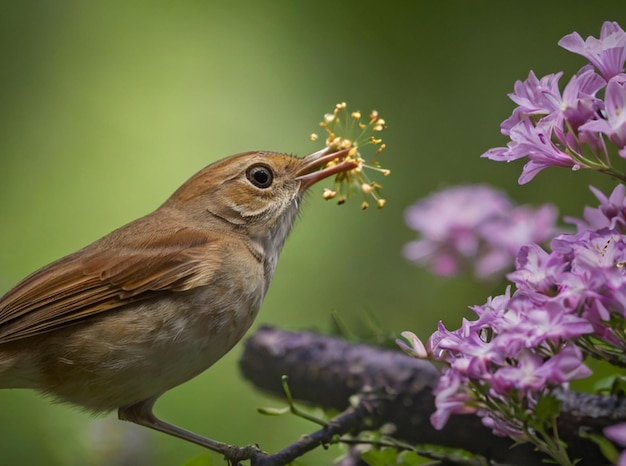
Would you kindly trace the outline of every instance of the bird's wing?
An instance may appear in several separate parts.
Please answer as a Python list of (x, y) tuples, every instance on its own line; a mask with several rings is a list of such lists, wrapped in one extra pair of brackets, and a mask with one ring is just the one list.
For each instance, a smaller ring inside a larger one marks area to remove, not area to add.
[(124, 237), (125, 241), (115, 241), (107, 237), (80, 251), (52, 263), (27, 277), (0, 299), (0, 343), (29, 337), (77, 323), (97, 314), (134, 302), (152, 298), (160, 291), (182, 291), (210, 283), (216, 271), (221, 265), (221, 256), (217, 248), (217, 237), (209, 232), (185, 228), (166, 230), (144, 229), (127, 234), (121, 229), (114, 233)]

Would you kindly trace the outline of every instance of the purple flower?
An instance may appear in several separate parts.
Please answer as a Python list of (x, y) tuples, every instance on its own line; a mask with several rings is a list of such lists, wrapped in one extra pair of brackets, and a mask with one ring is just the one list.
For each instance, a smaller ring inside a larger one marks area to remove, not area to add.
[[(540, 396), (555, 387), (561, 386), (572, 380), (586, 377), (592, 373), (583, 362), (582, 353), (578, 347), (570, 343), (572, 339), (591, 332), (593, 328), (586, 320), (560, 307), (556, 301), (550, 303), (544, 308), (537, 308), (522, 295), (518, 298), (507, 289), (507, 294), (489, 299), (484, 306), (473, 307), (479, 318), (474, 321), (464, 319), (459, 330), (449, 331), (440, 321), (438, 329), (429, 339), (426, 345), (427, 352), (433, 358), (446, 363), (447, 367), (435, 391), (437, 409), (430, 420), (436, 428), (441, 429), (451, 414), (474, 412), (482, 416), (485, 424), (491, 426), (497, 434), (519, 435), (519, 427), (516, 419), (508, 419), (500, 413), (493, 411), (493, 406), (505, 406), (522, 401), (530, 410)], [(490, 398), (493, 402), (486, 401), (483, 396)]]
[(543, 77), (539, 80), (531, 70), (526, 81), (517, 81), (514, 86), (514, 93), (508, 95), (518, 105), (509, 118), (502, 123), (501, 132), (506, 135), (510, 135), (511, 129), (520, 122), (530, 117), (534, 121), (541, 120), (541, 125), (554, 132), (559, 140), (565, 140), (565, 128), (577, 130), (580, 125), (595, 116), (596, 112), (602, 108), (602, 101), (595, 96), (597, 92), (605, 86), (606, 81), (594, 72), (592, 66), (585, 66), (573, 77), (565, 87), (562, 97), (558, 86), (558, 82), (563, 73), (550, 74)]
[(583, 220), (566, 216), (565, 220), (576, 225), (579, 233), (589, 230), (598, 230), (606, 228), (613, 230), (616, 229), (622, 233), (626, 233), (626, 186), (622, 184), (618, 184), (614, 189), (611, 194), (607, 197), (595, 187), (589, 186), (592, 192), (600, 202), (599, 208), (584, 207)]
[(482, 243), (476, 231), (477, 227), (495, 216), (502, 216), (511, 209), (512, 205), (505, 195), (488, 187), (478, 185), (476, 186), (454, 187), (429, 196), (407, 209), (406, 221), (409, 226), (421, 234), (422, 239), (410, 242), (404, 247), (404, 254), (408, 259), (424, 265), (430, 264), (436, 274), (444, 276), (453, 276), (459, 273), (464, 263), (479, 256)]
[[(528, 310), (520, 316), (519, 322), (515, 329), (509, 329), (511, 334), (515, 335), (516, 338), (522, 337), (524, 345), (528, 348), (540, 348), (544, 343), (559, 344), (564, 341), (576, 338), (583, 335), (593, 333), (593, 326), (585, 319), (578, 316), (574, 313), (565, 308), (557, 302), (551, 301), (543, 304), (541, 308), (535, 308)], [(508, 335), (506, 339), (511, 339)]]
[[(523, 295), (510, 297), (508, 288), (506, 294), (489, 300), (484, 306), (477, 306), (473, 308), (480, 318), (474, 321), (464, 319), (459, 330), (449, 331), (440, 321), (438, 329), (426, 343), (427, 352), (433, 358), (446, 363), (447, 367), (435, 391), (437, 410), (430, 420), (437, 429), (443, 426), (451, 414), (474, 412), (484, 417), (484, 423), (492, 427), (496, 433), (512, 435), (520, 432), (516, 419), (508, 419), (500, 413), (492, 411), (494, 406), (522, 402), (530, 410), (542, 395), (573, 380), (589, 376), (592, 372), (583, 362), (582, 351), (570, 341), (593, 331), (591, 324), (584, 319), (560, 306), (556, 300), (541, 308), (534, 307), (532, 302)], [(483, 396), (493, 400), (488, 402)]]
[(517, 285), (518, 289), (522, 290), (526, 293), (531, 295), (538, 294), (548, 295), (555, 291), (557, 281), (565, 266), (559, 262), (550, 260), (550, 255), (537, 244), (530, 244), (522, 247), (517, 256), (515, 264), (516, 266), (515, 271), (507, 275), (507, 278)]
[(439, 430), (443, 428), (452, 414), (464, 414), (476, 412), (476, 408), (472, 407), (467, 403), (473, 399), (470, 394), (465, 391), (465, 378), (461, 376), (458, 372), (448, 370), (442, 374), (435, 390), (435, 395), (436, 411), (430, 416), (431, 423), (435, 429)]
[(545, 204), (536, 209), (526, 206), (519, 206), (511, 209), (507, 215), (499, 216), (484, 224), (481, 230), (481, 234), (489, 244), (496, 249), (504, 249), (507, 253), (507, 258), (516, 256), (521, 246), (532, 243), (543, 243), (550, 239), (557, 231), (555, 227), (558, 213), (554, 205), (550, 204)]
[(500, 369), (494, 374), (491, 389), (498, 393), (507, 393), (514, 389), (518, 391), (524, 397), (527, 392), (538, 391), (545, 387), (546, 381), (544, 377), (540, 374), (539, 369), (543, 363), (543, 358), (528, 351), (519, 354), (516, 365), (508, 365)]
[(542, 117), (550, 114), (559, 108), (558, 101), (560, 101), (560, 92), (558, 86), (558, 82), (563, 73), (550, 74), (543, 77), (539, 80), (531, 70), (528, 77), (525, 81), (516, 81), (514, 85), (514, 92), (509, 94), (509, 98), (518, 105), (514, 110), (511, 116), (501, 124), (501, 132), (505, 135), (509, 135), (512, 128), (521, 121), (531, 116), (537, 116)]
[(585, 230), (573, 235), (560, 235), (551, 242), (552, 252), (548, 253), (535, 246), (523, 247), (518, 256), (515, 271), (508, 275), (518, 288), (512, 300), (522, 296), (544, 310), (549, 310), (551, 306), (558, 305), (566, 313), (582, 317), (593, 326), (593, 331), (607, 341), (620, 347), (625, 343), (618, 343), (608, 325), (611, 315), (626, 316), (626, 278), (622, 265), (626, 260), (626, 237), (614, 230), (604, 228), (596, 231)]
[(524, 430), (524, 426), (522, 421), (501, 415), (499, 413), (485, 409), (479, 409), (476, 414), (481, 417), (482, 424), (491, 429), (494, 435), (505, 436), (520, 442), (525, 442), (527, 439)]
[(589, 377), (592, 373), (591, 369), (582, 362), (583, 356), (579, 347), (572, 344), (568, 344), (563, 348), (554, 356), (548, 359), (543, 365), (540, 370), (541, 375), (545, 377), (549, 384), (566, 384), (568, 381)]
[(525, 184), (532, 180), (540, 171), (551, 166), (567, 167), (576, 170), (587, 166), (574, 160), (553, 143), (549, 128), (538, 125), (534, 126), (529, 119), (525, 119), (510, 129), (510, 135), (511, 141), (506, 148), (500, 148), (490, 149), (481, 156), (492, 160), (509, 162), (524, 157), (528, 157), (529, 161), (524, 165), (522, 174), (518, 180), (520, 184)]
[[(600, 202), (599, 208), (586, 210), (585, 220), (576, 221), (580, 231), (574, 234), (561, 234), (552, 241), (550, 250), (545, 250), (533, 242), (521, 247), (515, 262), (515, 271), (507, 276), (517, 286), (513, 294), (509, 286), (503, 295), (490, 298), (484, 305), (471, 307), (477, 316), (476, 320), (463, 319), (460, 328), (449, 331), (441, 321), (437, 330), (423, 346), (414, 343), (407, 348), (412, 352), (445, 363), (446, 369), (436, 396), (437, 411), (431, 420), (440, 429), (452, 413), (475, 412), (497, 433), (515, 437), (520, 435), (519, 419), (494, 408), (518, 404), (530, 413), (541, 397), (573, 380), (589, 376), (592, 371), (584, 364), (582, 348), (595, 356), (615, 359), (626, 353), (626, 343), (622, 332), (626, 316), (626, 237), (616, 229), (626, 224), (626, 188), (618, 186), (608, 198), (598, 190), (592, 189)], [(492, 238), (501, 226), (505, 237), (511, 237), (505, 220), (485, 216), (473, 230), (475, 236), (490, 237), (492, 243), (504, 245)]]
[(572, 255), (571, 262), (571, 268), (572, 272), (584, 272), (586, 271), (591, 273), (606, 270), (613, 270), (623, 276), (616, 266), (625, 261), (625, 237), (618, 233), (608, 229), (603, 229), (596, 231), (589, 231), (574, 235), (563, 235), (555, 239), (555, 243), (559, 245), (566, 252), (569, 247)]
[(406, 353), (416, 358), (421, 359), (426, 359), (428, 355), (427, 351), (422, 341), (412, 332), (405, 331), (400, 334), (404, 340), (400, 339), (396, 339), (396, 344)]
[(626, 60), (626, 34), (616, 22), (607, 22), (602, 25), (600, 39), (589, 36), (585, 41), (576, 31), (562, 38), (558, 43), (562, 47), (569, 51), (580, 55), (584, 57), (597, 68), (600, 73), (607, 81), (624, 71), (624, 63)]
[[(595, 116), (599, 110), (603, 108), (603, 104), (601, 100), (596, 97), (596, 93), (606, 85), (606, 81), (594, 72), (590, 66), (585, 66), (575, 75), (571, 79), (564, 89), (562, 98), (558, 103), (558, 109), (564, 119), (571, 127), (575, 132), (584, 123)], [(557, 131), (562, 128), (562, 122), (558, 120)], [(556, 135), (561, 139), (560, 135)]]
[(618, 153), (621, 157), (626, 158), (626, 79), (619, 80), (614, 78), (609, 81), (606, 89), (605, 98), (605, 103), (606, 119), (593, 119), (582, 125), (579, 128), (581, 132), (599, 132), (607, 135), (611, 142), (618, 147)]
[[(510, 436), (517, 441), (530, 441), (543, 451), (550, 452), (551, 444), (526, 427), (532, 420), (546, 424), (536, 429), (550, 432), (550, 419), (532, 419), (536, 405), (573, 380), (589, 377), (591, 370), (583, 363), (586, 354), (624, 367), (626, 361), (626, 186), (618, 185), (608, 197), (594, 187), (590, 188), (600, 202), (598, 208), (585, 207), (583, 219), (566, 219), (577, 227), (576, 233), (555, 235), (556, 210), (549, 204), (538, 209), (516, 206), (503, 194), (482, 186), (454, 188), (434, 195), (407, 210), (407, 223), (422, 236), (405, 247), (405, 257), (430, 266), (439, 274), (453, 275), (471, 263), (476, 276), (484, 277), (506, 269), (514, 256), (514, 271), (507, 276), (512, 283), (502, 295), (489, 298), (485, 304), (471, 307), (477, 319), (463, 319), (459, 329), (450, 331), (442, 322), (424, 345), (413, 335), (405, 332), (401, 346), (413, 356), (439, 361), (446, 366), (435, 392), (437, 409), (430, 421), (440, 430), (452, 414), (475, 413), (497, 434)], [(507, 146), (488, 150), (482, 157), (505, 162), (527, 157), (519, 183), (529, 182), (539, 171), (550, 166), (594, 169), (625, 181), (626, 175), (611, 166), (606, 145), (608, 141), (617, 147), (619, 155), (626, 159), (626, 34), (617, 23), (605, 22), (598, 40), (592, 37), (584, 40), (576, 32), (563, 38), (558, 45), (587, 58), (592, 65), (586, 65), (567, 83), (561, 95), (558, 85), (562, 72), (538, 78), (531, 72), (525, 81), (517, 81), (510, 97), (517, 105), (511, 116), (501, 124), (501, 132), (511, 138)], [(606, 429), (605, 434), (621, 445), (626, 445), (626, 424)], [(548, 250), (538, 245), (553, 237)], [(626, 466), (626, 454), (622, 454), (618, 464)], [(604, 101), (595, 96), (605, 87)], [(554, 458), (562, 458), (562, 452), (555, 451)]]
[(616, 443), (621, 446), (626, 446), (626, 423), (621, 423), (606, 427), (603, 431), (604, 435), (608, 438)]
[[(596, 170), (626, 181), (626, 175), (612, 166), (606, 145), (607, 139), (617, 147), (619, 156), (626, 158), (626, 74), (623, 69), (626, 58), (626, 34), (617, 23), (605, 22), (599, 40), (591, 37), (584, 41), (578, 33), (569, 34), (558, 43), (566, 49), (585, 56), (591, 63), (584, 66), (569, 81), (561, 93), (559, 89), (559, 82), (562, 72), (547, 75), (539, 79), (531, 70), (526, 81), (517, 81), (510, 97), (517, 105), (510, 116), (501, 125), (501, 132), (511, 139), (506, 147), (493, 148), (485, 152), (482, 157), (498, 161), (510, 161), (528, 157), (519, 180), (520, 185), (529, 182), (542, 170), (551, 166), (565, 167), (577, 170), (582, 168)], [(605, 101), (596, 95), (606, 87)]]
[(478, 328), (489, 327), (493, 327), (497, 325), (497, 322), (501, 321), (510, 307), (511, 293), (511, 286), (507, 286), (504, 294), (488, 298), (487, 303), (481, 306), (474, 306), (470, 307), (478, 316), (479, 318), (476, 324)]
[(407, 244), (404, 249), (405, 257), (422, 265), (429, 265), (436, 274), (444, 276), (458, 275), (465, 268), (471, 265), (476, 276), (482, 278), (493, 276), (511, 267), (515, 256), (522, 245), (534, 242), (544, 242), (555, 234), (556, 210), (553, 206), (547, 204), (536, 210), (526, 206), (514, 207), (511, 201), (502, 193), (486, 186), (476, 185), (456, 187), (436, 193), (407, 209), (406, 216), (407, 224), (418, 232), (421, 238)]
[(491, 389), (497, 393), (504, 394), (514, 390), (520, 398), (527, 398), (529, 394), (540, 393), (548, 387), (565, 383), (571, 380), (587, 377), (591, 374), (591, 370), (582, 363), (582, 354), (579, 348), (573, 345), (569, 345), (560, 350), (556, 355), (546, 359), (528, 350), (521, 352), (514, 363), (503, 367), (497, 370), (492, 379)]

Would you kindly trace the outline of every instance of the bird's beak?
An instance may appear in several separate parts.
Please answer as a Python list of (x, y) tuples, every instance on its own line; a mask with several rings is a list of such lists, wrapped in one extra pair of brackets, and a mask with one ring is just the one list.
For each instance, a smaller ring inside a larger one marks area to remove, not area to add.
[(304, 191), (317, 182), (335, 174), (357, 168), (358, 164), (353, 161), (347, 160), (342, 160), (333, 165), (320, 170), (319, 168), (329, 162), (347, 157), (351, 149), (346, 149), (335, 151), (329, 148), (326, 148), (317, 152), (310, 154), (302, 159), (303, 165), (296, 174), (296, 180), (301, 181), (300, 191)]

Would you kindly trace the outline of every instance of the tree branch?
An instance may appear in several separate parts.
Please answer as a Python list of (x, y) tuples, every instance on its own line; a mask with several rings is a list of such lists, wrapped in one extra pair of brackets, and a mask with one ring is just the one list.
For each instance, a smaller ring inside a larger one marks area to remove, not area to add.
[(295, 459), (316, 448), (330, 444), (334, 441), (336, 436), (340, 436), (355, 431), (362, 430), (363, 426), (370, 415), (370, 408), (367, 403), (360, 403), (354, 408), (350, 408), (330, 421), (325, 427), (311, 434), (302, 437), (298, 440), (279, 452), (271, 455), (261, 453), (254, 455), (251, 459), (251, 466), (268, 466), (287, 465), (292, 463)]
[[(263, 326), (246, 342), (240, 365), (243, 375), (257, 387), (284, 398), (281, 377), (287, 374), (292, 395), (300, 401), (328, 409), (345, 410), (352, 395), (367, 393), (372, 396), (363, 397), (355, 408), (350, 408), (330, 423), (328, 427), (295, 443), (276, 455), (268, 455), (277, 461), (280, 453), (290, 458), (288, 462), (260, 462), (262, 458), (253, 458), (252, 464), (258, 466), (285, 464), (318, 445), (328, 443), (333, 436), (367, 430), (375, 430), (382, 425), (392, 423), (395, 427), (394, 437), (411, 444), (433, 444), (465, 449), (495, 462), (513, 465), (540, 465), (542, 457), (528, 445), (515, 445), (508, 439), (495, 436), (473, 415), (453, 415), (444, 429), (437, 431), (430, 425), (429, 416), (435, 410), (432, 390), (436, 386), (439, 373), (430, 363), (411, 358), (398, 351), (387, 350), (362, 344), (351, 344), (342, 340), (309, 332), (294, 333)], [(579, 465), (596, 465), (605, 461), (596, 445), (578, 436), (579, 428), (584, 427), (598, 433), (604, 427), (626, 419), (626, 404), (623, 399), (564, 392), (562, 398), (562, 412), (559, 428), (563, 438), (569, 444), (571, 457), (584, 459)]]

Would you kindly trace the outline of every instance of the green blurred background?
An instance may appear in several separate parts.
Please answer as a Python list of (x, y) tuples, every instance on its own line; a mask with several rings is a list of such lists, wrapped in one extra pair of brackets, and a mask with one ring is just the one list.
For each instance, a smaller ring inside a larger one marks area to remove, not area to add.
[[(273, 284), (256, 324), (267, 323), (289, 329), (315, 328), (326, 332), (332, 329), (331, 313), (337, 312), (351, 329), (363, 329), (367, 314), (374, 314), (388, 333), (410, 329), (425, 337), (442, 317), (454, 327), (469, 304), (483, 303), (488, 295), (502, 290), (479, 287), (465, 279), (441, 280), (409, 264), (401, 256), (402, 245), (415, 236), (404, 224), (403, 211), (411, 202), (437, 189), (457, 183), (489, 182), (521, 202), (555, 202), (564, 215), (579, 215), (582, 204), (594, 201), (586, 186), (591, 183), (608, 190), (611, 182), (598, 175), (553, 169), (540, 174), (530, 185), (517, 186), (521, 164), (500, 164), (478, 158), (486, 149), (505, 143), (498, 126), (514, 107), (505, 95), (533, 69), (539, 76), (564, 69), (567, 78), (584, 64), (583, 59), (558, 48), (557, 41), (571, 31), (597, 36), (604, 20), (616, 20), (626, 27), (626, 5), (623, 1), (433, 2), (404, 1), (144, 2), (1, 1), (0, 15), (0, 293), (37, 268), (154, 209), (193, 173), (221, 156), (261, 148), (304, 155), (320, 147), (307, 140), (324, 114), (340, 101), (365, 112), (375, 107), (389, 124), (384, 138), (389, 148), (380, 159), (393, 173), (385, 182), (386, 209), (360, 212), (358, 198), (341, 207), (320, 199), (321, 186), (309, 198), (303, 216), (286, 245)], [(53, 405), (33, 392), (0, 390), (0, 453), (3, 464), (95, 465), (114, 464), (176, 465), (205, 452), (191, 444), (124, 425), (112, 416), (96, 420), (68, 406)], [(273, 452), (316, 426), (289, 417), (269, 418), (256, 414), (256, 407), (281, 404), (257, 392), (240, 378), (237, 367), (240, 346), (207, 372), (162, 397), (156, 412), (165, 419), (225, 442), (258, 444)], [(340, 453), (337, 449), (305, 457), (302, 464), (322, 464)]]

